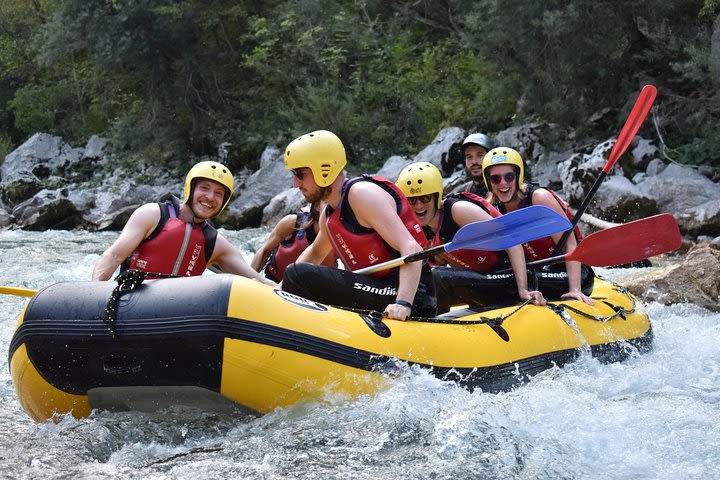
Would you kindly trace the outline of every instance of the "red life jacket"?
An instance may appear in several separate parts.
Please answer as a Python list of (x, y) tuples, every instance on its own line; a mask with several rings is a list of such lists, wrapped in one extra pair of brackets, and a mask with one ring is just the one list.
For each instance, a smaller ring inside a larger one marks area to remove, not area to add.
[(145, 239), (139, 245), (126, 262), (127, 269), (136, 269), (148, 272), (159, 273), (182, 276), (195, 276), (202, 275), (213, 252), (218, 232), (206, 221), (196, 225), (182, 221), (176, 216), (179, 209), (179, 202), (174, 199), (159, 204), (161, 211), (161, 218), (153, 232)]
[[(306, 230), (302, 227), (310, 220), (310, 212), (301, 211), (296, 214), (296, 219), (292, 236), (288, 239), (281, 242), (272, 251), (267, 261), (264, 269), (264, 273), (266, 277), (276, 282), (280, 282), (283, 278), (284, 272), (288, 265), (295, 262), (300, 255), (316, 238), (316, 234), (312, 225)], [(337, 259), (333, 251), (323, 261), (321, 264), (326, 266), (337, 267)]]
[[(468, 201), (479, 206), (486, 212), (495, 218), (501, 215), (499, 211), (484, 199), (472, 193), (461, 192), (449, 195), (443, 199), (440, 210), (439, 224), (432, 241), (433, 246), (444, 244), (452, 240), (460, 227), (454, 220), (451, 213), (452, 207), (457, 201)], [(491, 251), (468, 249), (462, 249), (449, 252), (445, 252), (438, 256), (451, 266), (456, 268), (465, 269), (486, 273), (493, 271), (503, 258), (504, 253)]]
[[(552, 257), (556, 242), (549, 236), (527, 242), (522, 244), (525, 254), (526, 259), (529, 261), (539, 260)], [(534, 191), (539, 188), (544, 188), (534, 184), (528, 184), (525, 198), (521, 203), (519, 208), (525, 208), (533, 205), (532, 200), (532, 196)], [(569, 220), (573, 218), (572, 214), (567, 206), (559, 197), (555, 192), (547, 188), (545, 188), (556, 200)], [(578, 245), (583, 237), (577, 225), (574, 229), (574, 235)], [(498, 209), (503, 213), (505, 213), (504, 205), (500, 204)]]
[[(395, 184), (386, 179), (379, 177), (363, 175), (346, 181), (343, 186), (341, 198), (338, 208), (334, 210), (328, 205), (327, 210), (327, 228), (330, 240), (338, 257), (343, 263), (346, 269), (352, 271), (397, 258), (401, 255), (389, 245), (383, 239), (375, 230), (362, 226), (357, 220), (347, 200), (349, 189), (359, 181), (371, 181), (392, 195), (397, 206), (396, 211), (406, 228), (422, 248), (426, 247), (427, 241), (411, 207), (405, 196)], [(393, 269), (371, 274), (378, 277), (388, 275)]]

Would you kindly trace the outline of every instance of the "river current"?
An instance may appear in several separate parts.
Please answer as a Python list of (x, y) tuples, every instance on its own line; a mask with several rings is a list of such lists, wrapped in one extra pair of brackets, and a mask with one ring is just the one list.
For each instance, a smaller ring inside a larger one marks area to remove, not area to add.
[[(493, 394), (468, 391), (412, 368), (379, 395), (351, 399), (329, 397), (320, 402), (280, 409), (263, 416), (173, 408), (151, 413), (97, 411), (84, 420), (65, 418), (58, 423), (35, 423), (20, 407), (9, 373), (7, 353), (0, 355), (0, 478), (45, 479), (143, 478), (148, 479), (292, 478), (329, 479), (456, 479), (467, 478), (508, 479), (633, 479), (720, 478), (720, 315), (691, 304), (661, 305), (654, 303), (647, 305), (655, 333), (654, 351), (617, 364), (602, 364), (587, 356), (564, 368), (547, 371), (509, 393)], [(87, 280), (100, 253), (117, 237), (117, 233), (0, 231), (0, 285), (35, 289), (60, 281)], [(17, 319), (27, 299), (0, 294), (0, 352), (7, 352)], [(269, 231), (250, 228), (239, 232), (223, 232), (249, 259)], [(601, 276), (620, 281), (627, 270), (598, 270)]]

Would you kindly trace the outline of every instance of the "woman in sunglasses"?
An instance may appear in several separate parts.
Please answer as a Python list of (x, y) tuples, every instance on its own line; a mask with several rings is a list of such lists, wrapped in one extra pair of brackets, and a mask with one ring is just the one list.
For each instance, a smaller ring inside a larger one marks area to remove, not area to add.
[[(483, 159), (483, 177), (489, 192), (487, 200), (503, 214), (533, 205), (543, 205), (572, 220), (572, 216), (567, 206), (553, 191), (525, 181), (524, 174), (524, 164), (521, 156), (515, 149), (500, 146), (489, 151)], [(575, 299), (593, 305), (593, 300), (587, 295), (592, 289), (594, 275), (591, 268), (584, 266), (574, 260), (565, 264), (568, 283), (568, 291), (560, 296), (564, 299)], [(552, 257), (556, 244), (562, 235), (560, 233), (523, 244), (526, 258), (531, 261)], [(564, 247), (564, 254), (572, 251), (583, 238), (577, 226)]]
[[(522, 247), (518, 245), (501, 252), (467, 249), (462, 249), (441, 254), (438, 261), (451, 267), (434, 267), (432, 271), (438, 299), (438, 313), (448, 312), (454, 304), (468, 304), (472, 306), (486, 305), (509, 301), (516, 295), (523, 301), (529, 300), (536, 305), (545, 305), (545, 300), (539, 291), (530, 291), (527, 287), (527, 274)], [(401, 172), (396, 183), (406, 196), (427, 236), (434, 246), (450, 242), (461, 227), (472, 222), (489, 220), (501, 214), (485, 200), (475, 194), (464, 192), (453, 194), (441, 199), (443, 188), (441, 173), (432, 163), (418, 162), (406, 166)], [(513, 269), (517, 290), (513, 288), (512, 275), (488, 275), (498, 268), (505, 267), (508, 259)]]

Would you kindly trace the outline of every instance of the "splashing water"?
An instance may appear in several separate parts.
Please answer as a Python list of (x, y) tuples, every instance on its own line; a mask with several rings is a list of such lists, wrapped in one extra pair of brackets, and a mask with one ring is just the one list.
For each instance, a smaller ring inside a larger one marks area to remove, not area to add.
[[(0, 478), (146, 478), (150, 479), (241, 478), (418, 478), (599, 478), (629, 479), (720, 478), (720, 315), (686, 303), (668, 307), (653, 303), (647, 306), (655, 331), (655, 350), (621, 363), (605, 365), (588, 356), (564, 368), (548, 370), (514, 391), (498, 394), (471, 392), (432, 377), (420, 369), (407, 368), (389, 389), (377, 395), (351, 399), (329, 396), (321, 402), (297, 405), (262, 416), (173, 408), (151, 413), (127, 412), (95, 412), (87, 419), (65, 418), (57, 424), (35, 424), (20, 407), (10, 378), (6, 354), (0, 366)], [(116, 239), (117, 233), (55, 232), (1, 232), (0, 237), (0, 281), (2, 285), (36, 289), (60, 281), (88, 279), (99, 254)], [(18, 316), (27, 299), (0, 294), (0, 345), (6, 353)], [(268, 233), (264, 228), (224, 233), (248, 258)], [(601, 270), (600, 275), (621, 281), (622, 270)]]

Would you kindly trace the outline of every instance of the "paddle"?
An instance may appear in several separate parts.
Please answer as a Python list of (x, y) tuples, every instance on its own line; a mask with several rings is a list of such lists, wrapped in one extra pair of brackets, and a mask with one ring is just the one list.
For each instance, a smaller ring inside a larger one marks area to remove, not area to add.
[(590, 266), (606, 267), (631, 263), (664, 253), (673, 251), (680, 247), (682, 240), (678, 226), (673, 216), (666, 213), (631, 222), (596, 232), (584, 238), (576, 248), (570, 253), (527, 263), (527, 266), (537, 266), (568, 261), (577, 261)]
[(459, 229), (450, 242), (427, 249), (416, 253), (364, 268), (355, 271), (355, 273), (368, 274), (394, 268), (408, 263), (426, 259), (445, 252), (449, 252), (460, 249), (469, 249), (493, 251), (503, 250), (528, 241), (544, 237), (566, 230), (571, 225), (568, 220), (547, 207), (541, 206), (533, 206), (520, 209), (490, 220), (470, 223)]
[(612, 149), (608, 160), (592, 187), (590, 191), (581, 204), (573, 218), (571, 228), (565, 232), (556, 245), (553, 253), (557, 254), (561, 252), (567, 240), (597, 192), (600, 186), (616, 162), (625, 152), (639, 129), (655, 99), (658, 90), (652, 85), (646, 85), (643, 88), (625, 124), (619, 134), (616, 142)]
[(37, 292), (37, 290), (34, 290), (16, 287), (0, 286), (0, 294), (6, 294), (13, 295), (17, 296), (30, 297), (34, 296)]

